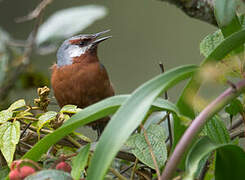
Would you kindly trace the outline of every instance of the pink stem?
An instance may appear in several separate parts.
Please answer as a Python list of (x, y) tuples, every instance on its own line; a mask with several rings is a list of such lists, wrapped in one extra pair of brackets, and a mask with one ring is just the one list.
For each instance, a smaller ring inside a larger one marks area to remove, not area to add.
[(220, 110), (234, 98), (241, 94), (242, 90), (244, 90), (245, 86), (245, 80), (242, 80), (235, 85), (235, 89), (233, 86), (229, 88), (207, 106), (195, 119), (191, 124), (182, 137), (177, 145), (168, 162), (162, 174), (161, 179), (162, 180), (167, 180), (171, 178), (176, 170), (182, 156), (185, 152), (195, 136), (197, 135), (199, 131), (206, 122), (208, 120)]

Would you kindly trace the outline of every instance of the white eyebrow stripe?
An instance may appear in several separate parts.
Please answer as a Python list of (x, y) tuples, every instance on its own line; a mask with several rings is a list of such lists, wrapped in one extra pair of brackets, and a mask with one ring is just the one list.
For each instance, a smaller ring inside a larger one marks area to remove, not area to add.
[(86, 46), (84, 47), (80, 47), (76, 45), (77, 46), (70, 46), (67, 50), (69, 54), (69, 55), (71, 58), (76, 57), (78, 57), (85, 53), (87, 48)]

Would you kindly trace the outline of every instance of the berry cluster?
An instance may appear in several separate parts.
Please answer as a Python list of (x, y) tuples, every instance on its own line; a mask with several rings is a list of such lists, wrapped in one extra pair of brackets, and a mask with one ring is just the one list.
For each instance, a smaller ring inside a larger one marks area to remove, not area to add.
[[(17, 160), (12, 163), (10, 168), (9, 179), (12, 180), (23, 180), (28, 176), (33, 174), (37, 171), (40, 171), (41, 169), (36, 163), (30, 160)], [(71, 171), (71, 166), (67, 163), (64, 161), (60, 161), (62, 162), (58, 162), (55, 167), (56, 170), (62, 170), (62, 171), (70, 173)], [(30, 164), (31, 166), (28, 165), (22, 165), (27, 163)], [(33, 166), (36, 168), (31, 167), (32, 166)]]

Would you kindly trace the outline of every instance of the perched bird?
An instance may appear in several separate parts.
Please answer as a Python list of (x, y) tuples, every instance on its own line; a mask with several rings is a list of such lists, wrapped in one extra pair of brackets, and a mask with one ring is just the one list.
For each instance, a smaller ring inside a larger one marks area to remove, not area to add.
[[(54, 95), (60, 107), (63, 107), (64, 105), (71, 104), (76, 105), (81, 108), (84, 108), (101, 100), (114, 95), (114, 91), (109, 79), (107, 72), (104, 66), (100, 62), (98, 58), (97, 53), (98, 44), (111, 37), (112, 36), (97, 38), (110, 30), (108, 30), (94, 34), (87, 34), (75, 36), (65, 40), (58, 50), (57, 55), (57, 64), (52, 65), (52, 72), (51, 83), (54, 91)], [(93, 128), (97, 130), (99, 136), (100, 135), (110, 117), (107, 117), (90, 124)]]

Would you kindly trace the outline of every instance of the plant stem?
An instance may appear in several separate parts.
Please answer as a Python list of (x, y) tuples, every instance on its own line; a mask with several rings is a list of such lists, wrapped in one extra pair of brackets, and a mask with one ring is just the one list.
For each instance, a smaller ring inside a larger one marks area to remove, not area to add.
[[(171, 125), (170, 115), (171, 114), (167, 113), (167, 120), (169, 135), (170, 149), (171, 149), (173, 142), (172, 132)], [(162, 62), (160, 62), (159, 65), (162, 73), (166, 72), (165, 71), (164, 66)], [(168, 100), (168, 94), (166, 90), (165, 92), (164, 96), (165, 94), (165, 99)]]
[(116, 176), (119, 178), (118, 179), (122, 180), (126, 180), (128, 179), (123, 176), (118, 172), (114, 169), (112, 168), (108, 169)]
[(134, 178), (134, 176), (138, 162), (138, 159), (136, 158), (133, 168), (131, 174), (130, 180), (133, 180)]
[(182, 137), (177, 145), (168, 162), (162, 174), (161, 179), (163, 180), (167, 180), (171, 178), (177, 168), (179, 162), (180, 162), (181, 158), (194, 138), (198, 133), (200, 129), (201, 129), (208, 119), (209, 119), (218, 112), (233, 99), (236, 97), (241, 94), (245, 87), (245, 79), (242, 80), (235, 85), (235, 89), (233, 86), (229, 88), (207, 106), (195, 119), (191, 124)]

